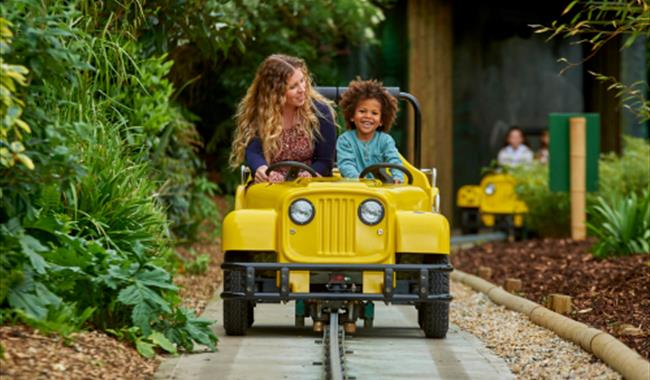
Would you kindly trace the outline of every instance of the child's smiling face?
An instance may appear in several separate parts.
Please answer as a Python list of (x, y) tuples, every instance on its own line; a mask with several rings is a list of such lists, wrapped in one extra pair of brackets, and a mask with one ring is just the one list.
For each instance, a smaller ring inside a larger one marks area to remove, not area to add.
[(381, 124), (381, 103), (375, 99), (365, 99), (358, 102), (355, 109), (354, 115), (352, 119), (356, 128), (358, 138), (364, 141), (369, 141), (373, 136), (376, 130)]

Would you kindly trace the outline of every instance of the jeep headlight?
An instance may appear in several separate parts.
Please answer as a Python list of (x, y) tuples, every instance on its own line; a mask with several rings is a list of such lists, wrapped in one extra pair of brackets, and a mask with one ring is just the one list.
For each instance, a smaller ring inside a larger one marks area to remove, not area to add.
[(358, 209), (358, 215), (362, 222), (368, 225), (375, 225), (379, 223), (383, 218), (384, 214), (384, 209), (382, 205), (378, 200), (369, 199), (362, 202)]
[(314, 218), (315, 210), (311, 202), (306, 199), (297, 199), (290, 205), (289, 210), (289, 216), (291, 220), (295, 223), (299, 225), (303, 225), (308, 223)]
[(492, 183), (488, 183), (485, 188), (484, 191), (485, 194), (489, 196), (493, 195), (495, 192), (495, 185)]

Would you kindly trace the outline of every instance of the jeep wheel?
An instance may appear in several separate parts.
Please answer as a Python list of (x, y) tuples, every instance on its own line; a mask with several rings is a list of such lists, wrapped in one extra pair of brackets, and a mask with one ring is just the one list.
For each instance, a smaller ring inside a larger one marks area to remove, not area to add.
[(251, 327), (253, 325), (254, 321), (254, 310), (255, 306), (253, 302), (248, 302), (247, 305), (247, 319), (248, 317), (247, 323), (247, 327)]
[[(418, 314), (418, 321), (427, 338), (433, 338), (440, 339), (445, 337), (448, 330), (449, 322), (449, 301), (433, 301), (423, 303), (419, 305)], [(430, 290), (432, 294), (449, 293), (449, 272), (439, 272), (432, 275), (430, 279)], [(432, 255), (429, 260), (436, 264), (448, 262), (448, 256), (442, 256), (438, 257)]]
[[(223, 324), (227, 335), (245, 335), (247, 327), (249, 327), (249, 306), (250, 302), (246, 300), (226, 299), (223, 304)], [(242, 278), (242, 273), (237, 271), (224, 270), (224, 290), (229, 291), (238, 291), (243, 289)]]
[(478, 234), (480, 225), (481, 224), (479, 212), (477, 208), (462, 208), (461, 215), (461, 232), (463, 235), (474, 234)]
[(433, 338), (438, 339), (445, 338), (448, 330), (449, 322), (449, 303), (442, 301), (435, 301), (433, 302), (428, 302), (421, 305), (418, 311), (418, 319), (421, 320), (421, 327), (427, 338)]

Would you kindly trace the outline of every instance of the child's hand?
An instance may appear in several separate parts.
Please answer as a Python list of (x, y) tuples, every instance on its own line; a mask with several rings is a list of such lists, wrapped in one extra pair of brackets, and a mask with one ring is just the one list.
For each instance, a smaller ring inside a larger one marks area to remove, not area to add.
[(393, 182), (395, 184), (401, 184), (402, 182), (402, 180), (398, 179), (394, 179)]

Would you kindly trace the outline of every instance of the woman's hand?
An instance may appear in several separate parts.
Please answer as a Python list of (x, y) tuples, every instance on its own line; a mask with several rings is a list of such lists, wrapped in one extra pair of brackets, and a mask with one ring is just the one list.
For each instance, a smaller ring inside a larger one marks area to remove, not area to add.
[(268, 182), (269, 180), (268, 176), (266, 175), (266, 171), (269, 167), (267, 165), (263, 165), (259, 167), (258, 168), (255, 173), (255, 182), (257, 183), (264, 182)]
[(272, 183), (279, 183), (284, 182), (284, 176), (282, 173), (275, 171), (274, 171), (270, 173), (268, 177), (268, 181)]

